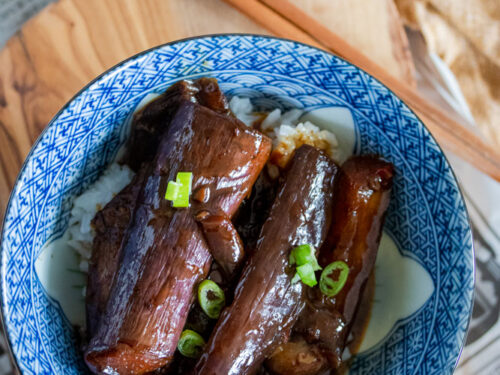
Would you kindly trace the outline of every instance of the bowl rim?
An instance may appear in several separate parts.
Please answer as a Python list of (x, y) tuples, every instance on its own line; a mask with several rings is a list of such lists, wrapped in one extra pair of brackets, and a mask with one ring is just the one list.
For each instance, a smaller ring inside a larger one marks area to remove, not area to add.
[(11, 205), (14, 198), (13, 194), (17, 187), (24, 172), (28, 161), (47, 131), (72, 102), (99, 80), (119, 70), (122, 66), (143, 56), (168, 46), (199, 39), (222, 37), (252, 37), (292, 43), (310, 48), (334, 57), (363, 72), (385, 88), (407, 107), (412, 114), (416, 117), (427, 133), (434, 142), (441, 155), (448, 165), (453, 179), (453, 183), (459, 194), (460, 199), (464, 204), (464, 211), (468, 225), (468, 231), (471, 239), (472, 265), (472, 279), (473, 283), (467, 321), (459, 352), (453, 368), (453, 373), (457, 366), (463, 351), (468, 334), (474, 305), (476, 282), (476, 269), (474, 235), (472, 228), (472, 224), (462, 189), (458, 181), (457, 176), (441, 146), (417, 113), (389, 87), (367, 71), (352, 63), (344, 58), (333, 53), (308, 44), (291, 39), (263, 34), (245, 33), (213, 33), (183, 38), (157, 45), (130, 56), (107, 69), (95, 77), (74, 94), (58, 111), (46, 125), (32, 145), (22, 164), (11, 191), (0, 227), (0, 321), (6, 341), (6, 345), (10, 360), (19, 374), (22, 374), (17, 358), (13, 350), (8, 326), (6, 325), (4, 315), (5, 311), (4, 290), (3, 258), (4, 252), (3, 241), (5, 233), (5, 225), (8, 213), (11, 209)]

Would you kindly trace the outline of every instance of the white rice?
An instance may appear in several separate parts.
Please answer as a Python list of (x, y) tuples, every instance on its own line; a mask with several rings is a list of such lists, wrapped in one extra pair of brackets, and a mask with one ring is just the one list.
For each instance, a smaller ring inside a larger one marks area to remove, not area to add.
[(235, 96), (230, 100), (229, 105), (230, 109), (237, 118), (248, 126), (251, 126), (253, 122), (259, 119), (259, 116), (254, 113), (253, 107), (249, 98), (244, 98)]
[(80, 255), (79, 269), (83, 272), (88, 272), (88, 263), (90, 259), (93, 239), (95, 235), (95, 232), (91, 225), (91, 222), (97, 212), (102, 208), (120, 191), (132, 180), (134, 173), (131, 169), (126, 166), (122, 166), (115, 162), (108, 166), (99, 179), (90, 186), (79, 196), (74, 201), (67, 229), (63, 236), (67, 240), (67, 244)]
[[(292, 155), (294, 150), (304, 144), (314, 146), (324, 151), (334, 160), (339, 162), (340, 158), (340, 152), (335, 134), (327, 130), (323, 130), (309, 121), (301, 122), (300, 119), (304, 112), (299, 109), (293, 109), (286, 112), (282, 113), (280, 109), (275, 109), (266, 115), (262, 121), (260, 127), (273, 141), (273, 149), (271, 157), (271, 162), (282, 168), (285, 167)], [(246, 124), (250, 125), (255, 121), (261, 119), (254, 111), (252, 104), (248, 98), (242, 98), (235, 96), (230, 100), (230, 108), (235, 115)]]
[[(79, 268), (83, 272), (88, 272), (88, 268), (95, 232), (91, 225), (91, 221), (97, 212), (102, 208), (133, 179), (134, 172), (127, 167), (114, 162), (107, 168), (99, 179), (75, 199), (67, 229), (63, 237), (71, 248), (79, 254), (80, 258)], [(275, 109), (266, 115), (261, 124), (262, 129), (273, 141), (273, 153), (271, 159), (274, 163), (268, 163), (267, 168), (271, 178), (279, 175), (279, 167), (284, 167), (292, 154), (294, 149), (303, 144), (313, 145), (325, 151), (333, 160), (338, 160), (338, 143), (334, 134), (326, 130), (322, 130), (310, 122), (299, 122), (304, 111), (295, 109), (282, 113), (280, 109)], [(249, 99), (235, 96), (231, 100), (229, 104), (231, 110), (241, 121), (250, 127), (256, 120), (261, 120), (264, 115), (256, 113)]]

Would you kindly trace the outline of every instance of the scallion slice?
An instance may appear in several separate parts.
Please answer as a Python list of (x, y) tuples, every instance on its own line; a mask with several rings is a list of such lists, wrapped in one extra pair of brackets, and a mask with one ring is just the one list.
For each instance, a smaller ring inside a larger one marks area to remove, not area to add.
[(205, 344), (203, 337), (196, 332), (188, 329), (185, 329), (181, 334), (180, 338), (178, 342), (177, 347), (179, 351), (183, 356), (191, 358), (198, 358), (202, 351)]
[(306, 263), (306, 264), (300, 266), (296, 268), (297, 275), (299, 276), (302, 283), (311, 287), (317, 285), (317, 282), (314, 269), (312, 265), (310, 263)]
[(165, 195), (165, 199), (173, 201), (173, 207), (189, 207), (189, 197), (191, 193), (191, 189), (193, 173), (189, 172), (178, 172), (176, 177), (176, 181), (169, 181)]
[(182, 186), (181, 184), (174, 181), (169, 181), (165, 195), (165, 199), (169, 200), (174, 201), (177, 199), (180, 189)]
[(316, 258), (315, 253), (315, 249), (313, 245), (308, 244), (304, 244), (296, 247), (291, 251), (289, 259), (291, 265), (296, 264), (300, 266), (307, 264), (309, 264), (313, 267), (314, 271), (320, 270), (322, 269), (319, 265)]
[(199, 284), (198, 291), (198, 301), (202, 309), (207, 315), (209, 317), (213, 319), (217, 319), (225, 305), (225, 296), (224, 292), (214, 281), (206, 279)]
[(315, 254), (316, 251), (313, 245), (307, 244), (303, 244), (296, 247), (290, 252), (289, 261), (291, 265), (296, 265), (296, 273), (290, 282), (293, 284), (301, 280), (304, 284), (312, 287), (316, 285), (317, 283), (315, 275), (315, 271), (322, 270), (318, 263)]
[[(330, 297), (337, 295), (343, 288), (347, 280), (349, 273), (349, 267), (345, 262), (341, 261), (335, 261), (324, 268), (320, 278), (320, 289), (322, 293)], [(331, 277), (335, 271), (337, 271), (336, 280)]]

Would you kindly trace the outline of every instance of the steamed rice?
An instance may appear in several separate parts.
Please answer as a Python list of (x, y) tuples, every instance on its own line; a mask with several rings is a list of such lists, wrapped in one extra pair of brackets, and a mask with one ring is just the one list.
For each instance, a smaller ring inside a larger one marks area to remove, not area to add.
[[(294, 150), (304, 144), (310, 145), (324, 151), (334, 160), (338, 162), (340, 157), (336, 136), (331, 132), (327, 130), (323, 130), (314, 124), (308, 121), (300, 122), (300, 118), (305, 112), (299, 109), (292, 109), (283, 113), (280, 109), (275, 109), (266, 115), (260, 125), (261, 130), (273, 140), (273, 148), (271, 156), (271, 162), (276, 165), (282, 168), (286, 166), (292, 155)], [(233, 97), (230, 102), (230, 108), (237, 117), (249, 126), (255, 121), (262, 119), (255, 114), (252, 104), (248, 98)]]
[[(266, 166), (271, 178), (279, 175), (279, 167), (284, 167), (292, 155), (294, 149), (304, 144), (312, 145), (324, 151), (335, 160), (339, 160), (337, 139), (333, 133), (326, 130), (322, 130), (311, 122), (300, 122), (299, 120), (303, 113), (301, 109), (295, 109), (282, 113), (280, 109), (275, 109), (266, 115), (256, 113), (249, 99), (234, 96), (229, 103), (230, 108), (234, 115), (248, 126), (261, 119), (261, 129), (273, 140), (273, 150), (271, 156), (271, 162)], [(113, 162), (104, 172), (100, 178), (79, 196), (75, 198), (69, 221), (68, 228), (63, 236), (69, 246), (78, 253), (80, 260), (79, 267), (82, 272), (88, 272), (89, 261), (91, 256), (92, 244), (95, 232), (91, 225), (92, 220), (97, 212), (101, 209), (133, 179), (134, 172), (126, 166)]]
[(305, 144), (313, 146), (324, 151), (334, 160), (338, 161), (338, 143), (334, 134), (326, 130), (321, 130), (311, 122), (307, 121), (303, 123), (299, 123), (295, 126), (283, 124), (274, 129), (273, 150), (271, 156), (271, 161), (283, 168), (288, 162), (292, 156), (295, 149)]
[(91, 256), (92, 244), (95, 232), (91, 225), (91, 222), (97, 212), (101, 209), (119, 192), (133, 179), (134, 172), (128, 167), (115, 162), (108, 166), (99, 179), (90, 186), (79, 196), (74, 201), (69, 220), (68, 227), (63, 237), (67, 239), (66, 242), (71, 248), (77, 252), (80, 258), (79, 268), (83, 272), (87, 272), (89, 261)]

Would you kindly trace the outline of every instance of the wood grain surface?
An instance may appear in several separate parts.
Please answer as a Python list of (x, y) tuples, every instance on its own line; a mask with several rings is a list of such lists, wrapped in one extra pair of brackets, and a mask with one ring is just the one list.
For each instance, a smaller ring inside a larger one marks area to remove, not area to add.
[[(268, 34), (268, 32), (221, 0), (61, 0), (51, 5), (30, 21), (11, 39), (0, 53), (0, 219), (3, 218), (9, 195), (20, 168), (32, 145), (50, 120), (67, 101), (92, 79), (124, 59), (146, 49), (174, 40), (202, 34), (241, 32), (245, 33)], [(407, 42), (391, 0), (292, 0), (296, 4), (384, 66), (388, 67), (396, 76), (408, 82), (413, 82), (413, 66), (409, 58)]]

